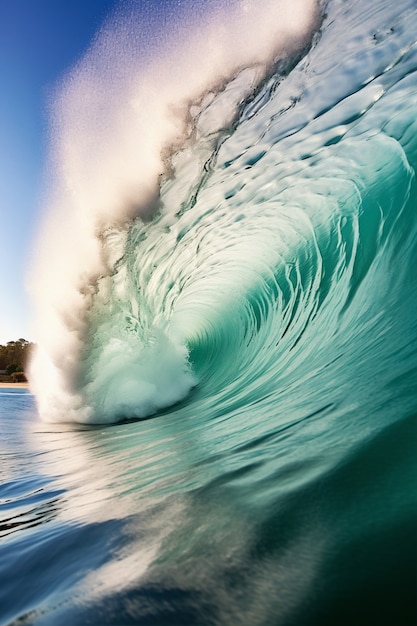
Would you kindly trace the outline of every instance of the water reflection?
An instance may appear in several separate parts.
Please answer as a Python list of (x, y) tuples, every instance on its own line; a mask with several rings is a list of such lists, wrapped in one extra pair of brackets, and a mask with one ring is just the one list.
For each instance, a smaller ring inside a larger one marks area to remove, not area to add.
[[(148, 623), (157, 615), (159, 619), (196, 620), (205, 614), (210, 623), (235, 623), (246, 614), (259, 610), (257, 597), (268, 597), (270, 589), (281, 589), (279, 613), (284, 615), (307, 593), (319, 565), (324, 547), (320, 520), (311, 517), (300, 534), (300, 523), (290, 532), (282, 521), (282, 504), (276, 501), (277, 489), (270, 483), (271, 507), (265, 507), (267, 500), (262, 486), (272, 469), (257, 456), (263, 456), (255, 449), (238, 456), (226, 452), (245, 440), (244, 427), (241, 439), (236, 435), (231, 439), (216, 437), (217, 429), (222, 430), (221, 420), (209, 422), (206, 417), (190, 416), (190, 410), (182, 410), (144, 421), (109, 427), (88, 427), (67, 424), (47, 425), (37, 421), (28, 423), (27, 438), (44, 477), (48, 474), (51, 486), (65, 494), (53, 523), (60, 523), (63, 534), (71, 536), (75, 528), (84, 548), (78, 556), (78, 579), (61, 583), (61, 592), (47, 601), (47, 612), (55, 623), (95, 621), (98, 607), (106, 607), (100, 614), (101, 623), (115, 623), (115, 615), (122, 616), (126, 623)], [(280, 545), (273, 532), (290, 534), (288, 541), (268, 554), (269, 546), (258, 547), (259, 507), (264, 508), (265, 541)], [(278, 608), (275, 595), (265, 607), (265, 615)], [(86, 544), (79, 529), (89, 529)], [(236, 426), (247, 418), (235, 415)]]
[[(44, 424), (33, 415), (25, 421), (17, 454), (27, 454), (26, 486), (20, 476), (19, 488), (11, 498), (16, 506), (13, 515), (5, 515), (5, 522), (23, 539), (14, 548), (22, 579), (29, 578), (31, 569), (38, 569), (43, 593), (28, 595), (25, 606), (32, 611), (30, 625), (60, 623), (117, 623), (116, 616), (123, 617), (123, 623), (148, 624), (157, 617), (162, 623), (197, 623), (200, 615), (205, 623), (230, 624), (266, 622), (272, 614), (284, 622), (302, 603), (307, 601), (332, 548), (334, 504), (346, 490), (346, 477), (341, 485), (328, 479), (350, 454), (334, 422), (349, 424), (351, 445), (363, 437), (362, 416), (347, 405), (337, 408), (327, 403), (322, 410), (300, 416), (301, 409), (282, 411), (288, 419), (259, 419), (269, 413), (258, 404), (256, 416), (250, 408), (215, 417), (204, 411), (195, 415), (191, 404), (145, 421), (107, 427), (89, 427), (72, 424)], [(23, 493), (36, 499), (29, 508), (19, 509), (18, 500)], [(31, 559), (26, 562), (24, 536), (31, 538)], [(54, 554), (54, 563), (45, 565), (44, 554)], [(42, 520), (37, 527), (25, 526), (18, 524), (27, 520), (32, 523)], [(323, 480), (331, 494), (324, 497)], [(37, 478), (31, 483), (29, 473)], [(45, 507), (35, 511), (43, 502)]]

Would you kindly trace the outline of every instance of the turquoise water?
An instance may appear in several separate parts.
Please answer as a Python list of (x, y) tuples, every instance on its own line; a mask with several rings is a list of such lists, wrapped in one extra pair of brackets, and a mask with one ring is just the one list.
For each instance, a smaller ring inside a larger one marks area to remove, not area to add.
[(98, 237), (107, 265), (81, 286), (82, 304), (59, 311), (64, 328), (50, 346), (47, 341), (33, 368), (51, 362), (53, 378), (35, 377), (36, 398), (26, 390), (0, 390), (1, 466), (0, 624), (117, 624), (333, 626), (410, 626), (416, 622), (416, 520), (417, 224), (417, 11), (412, 1), (330, 2), (302, 46), (259, 76), (248, 66), (190, 108), (190, 133), (172, 150), (152, 216), (132, 217), (121, 225), (109, 221)]

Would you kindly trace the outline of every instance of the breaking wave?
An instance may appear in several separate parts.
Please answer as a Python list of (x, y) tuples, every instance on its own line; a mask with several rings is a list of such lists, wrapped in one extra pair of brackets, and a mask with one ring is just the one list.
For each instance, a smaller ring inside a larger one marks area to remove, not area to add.
[(206, 412), (216, 415), (246, 414), (277, 415), (283, 425), (340, 403), (349, 395), (353, 404), (364, 404), (371, 388), (373, 397), (386, 398), (390, 384), (410, 371), (417, 327), (412, 311), (417, 287), (410, 273), (416, 262), (417, 69), (417, 14), (411, 0), (398, 4), (335, 1), (325, 5), (303, 0), (289, 2), (232, 2), (226, 11), (215, 1), (195, 9), (189, 1), (172, 19), (172, 33), (142, 16), (138, 7), (112, 15), (85, 57), (59, 87), (55, 101), (50, 166), (52, 182), (32, 280), (38, 315), (38, 350), (31, 366), (31, 381), (41, 416), (47, 420), (101, 423), (143, 418), (161, 411)]

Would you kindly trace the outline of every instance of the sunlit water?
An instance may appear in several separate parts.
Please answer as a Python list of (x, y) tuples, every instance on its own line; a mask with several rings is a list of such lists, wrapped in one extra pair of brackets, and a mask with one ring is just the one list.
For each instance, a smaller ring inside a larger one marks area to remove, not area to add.
[[(412, 0), (400, 2), (330, 2), (321, 27), (301, 55), (299, 50), (249, 91), (255, 76), (250, 68), (238, 74), (223, 90), (208, 97), (193, 114), (194, 133), (171, 159), (172, 174), (161, 181), (160, 207), (151, 220), (132, 219), (122, 238), (119, 226), (108, 229), (105, 250), (118, 252), (110, 273), (98, 279), (82, 323), (84, 343), (77, 355), (76, 377), (72, 357), (62, 364), (69, 393), (62, 402), (53, 389), (40, 391), (40, 417), (32, 394), (20, 389), (0, 389), (1, 484), (0, 605), (1, 624), (66, 625), (82, 624), (344, 626), (410, 626), (415, 623), (416, 522), (417, 222), (417, 11)], [(235, 116), (226, 131), (213, 128), (228, 106), (235, 106)]]

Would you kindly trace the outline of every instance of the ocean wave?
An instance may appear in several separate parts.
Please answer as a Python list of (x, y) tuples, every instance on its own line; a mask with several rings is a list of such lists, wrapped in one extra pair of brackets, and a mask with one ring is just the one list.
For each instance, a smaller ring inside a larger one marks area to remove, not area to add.
[[(100, 66), (114, 51), (117, 65), (126, 60), (126, 47), (120, 50), (123, 20), (104, 30), (98, 44), (66, 82), (56, 102), (60, 124), (55, 150), (57, 181), (43, 237), (45, 253), (37, 264), (36, 297), (40, 310), (40, 342), (31, 370), (31, 384), (36, 393), (41, 417), (56, 421), (107, 422), (143, 418), (169, 409), (189, 414), (202, 409), (217, 415), (247, 414), (253, 409), (279, 415), (282, 425), (339, 403), (354, 388), (366, 398), (366, 381), (373, 380), (378, 389), (409, 366), (410, 337), (416, 337), (416, 324), (408, 311), (417, 289), (408, 275), (416, 258), (417, 48), (415, 37), (417, 19), (413, 3), (404, 0), (401, 11), (387, 3), (331, 2), (326, 5), (275, 3), (257, 9), (247, 2), (240, 14), (235, 5), (217, 36), (218, 14), (198, 30), (208, 44), (195, 40), (195, 30), (169, 63), (163, 55), (145, 65), (139, 91), (133, 89), (139, 70), (130, 60), (120, 82), (107, 93), (109, 68)], [(78, 103), (88, 95), (87, 114), (81, 116)], [(259, 19), (257, 32), (253, 32), (254, 11)]]

